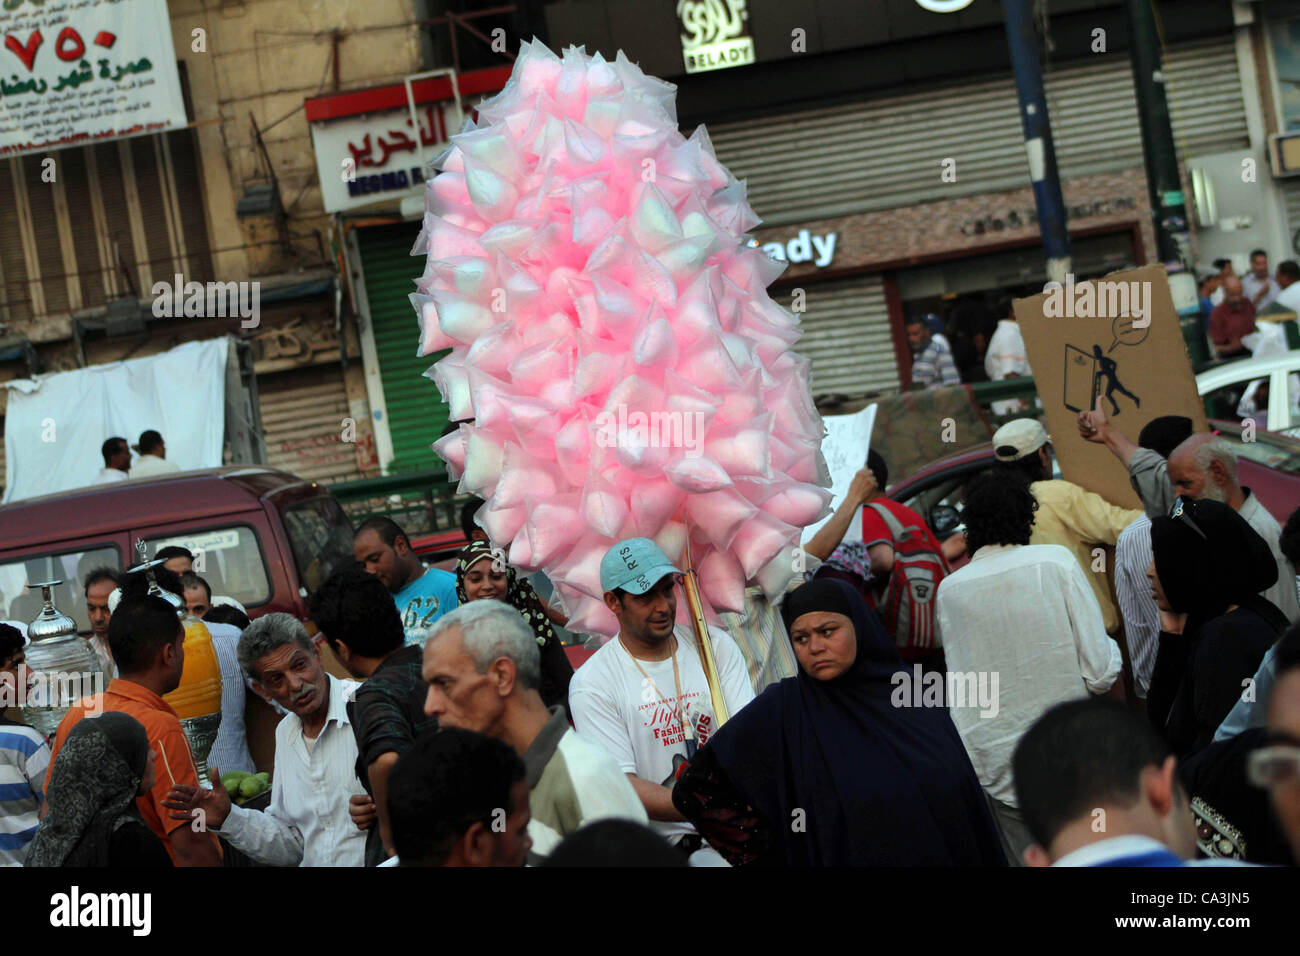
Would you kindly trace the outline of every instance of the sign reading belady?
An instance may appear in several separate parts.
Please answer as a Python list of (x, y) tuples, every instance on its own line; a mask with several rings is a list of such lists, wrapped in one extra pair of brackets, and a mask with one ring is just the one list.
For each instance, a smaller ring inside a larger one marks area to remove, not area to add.
[(1143, 426), (1163, 414), (1189, 416), (1198, 432), (1209, 430), (1163, 265), (1152, 265), (1081, 282), (1049, 283), (1043, 294), (1013, 302), (1062, 476), (1125, 508), (1141, 507), (1125, 468), (1104, 446), (1084, 440), (1078, 433), (1077, 414), (1093, 409), (1099, 400), (1112, 423), (1135, 442)]
[(166, 0), (2, 0), (0, 10), (0, 158), (163, 131), (187, 125)]
[(755, 60), (754, 39), (749, 33), (746, 0), (678, 0), (677, 7), (685, 69), (688, 74), (753, 64)]

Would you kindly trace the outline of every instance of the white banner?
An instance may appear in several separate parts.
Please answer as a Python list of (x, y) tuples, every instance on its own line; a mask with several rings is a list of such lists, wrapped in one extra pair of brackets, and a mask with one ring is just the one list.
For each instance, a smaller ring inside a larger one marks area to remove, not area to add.
[(156, 429), (164, 438), (168, 460), (187, 470), (221, 466), (224, 442), (225, 379), (228, 338), (187, 343), (155, 356), (7, 382), (9, 392), (5, 428), (6, 477), (4, 503), (90, 485), (104, 465), (100, 447), (108, 437), (121, 436), (134, 446), (143, 430)]
[(166, 0), (0, 0), (0, 157), (44, 151), (184, 127), (186, 120)]
[[(877, 407), (873, 404), (855, 413), (844, 415), (824, 415), (822, 419), (828, 432), (820, 446), (832, 480), (832, 509), (836, 509), (844, 499), (855, 474), (865, 466)], [(861, 541), (862, 529), (859, 508), (844, 537), (845, 542)], [(800, 540), (806, 544), (831, 517), (827, 517), (803, 529)]]

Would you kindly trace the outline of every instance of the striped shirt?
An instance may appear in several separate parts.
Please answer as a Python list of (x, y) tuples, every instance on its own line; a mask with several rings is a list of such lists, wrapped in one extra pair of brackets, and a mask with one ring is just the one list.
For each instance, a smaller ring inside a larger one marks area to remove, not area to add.
[(41, 735), (31, 727), (0, 719), (0, 866), (21, 866), (38, 825), (38, 817), (43, 795), (44, 779), (50, 760), (50, 749)]
[[(769, 603), (761, 587), (748, 587), (745, 591), (745, 604), (743, 612), (724, 612), (719, 614), (720, 621), (739, 648), (745, 660), (747, 673), (755, 693), (760, 693), (771, 684), (798, 674), (798, 667), (791, 644), (778, 609), (779, 602), (784, 599), (785, 593), (780, 596), (777, 604)], [(791, 581), (791, 589), (803, 583), (801, 575)]]
[(1160, 627), (1159, 610), (1151, 592), (1147, 571), (1153, 559), (1150, 529), (1151, 519), (1145, 513), (1122, 530), (1117, 542), (1115, 587), (1132, 665), (1136, 696), (1146, 699), (1156, 657)]
[(222, 774), (233, 769), (251, 773), (257, 770), (247, 745), (244, 716), (246, 700), (245, 676), (238, 663), (236, 650), (241, 631), (233, 625), (204, 622), (211, 636), (222, 679), (221, 722), (207, 761), (209, 766), (215, 766)]
[(943, 338), (935, 336), (920, 352), (913, 356), (911, 375), (912, 384), (928, 388), (959, 384), (961, 380), (953, 359), (951, 349)]

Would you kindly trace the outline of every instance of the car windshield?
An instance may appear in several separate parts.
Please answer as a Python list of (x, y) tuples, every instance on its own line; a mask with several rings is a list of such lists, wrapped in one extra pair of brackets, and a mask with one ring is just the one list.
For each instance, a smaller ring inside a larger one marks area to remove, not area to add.
[(79, 633), (90, 633), (90, 626), (82, 583), (89, 572), (104, 567), (117, 571), (121, 569), (121, 554), (116, 544), (106, 543), (89, 549), (24, 557), (19, 561), (0, 565), (0, 617), (28, 624), (39, 615), (43, 606), (40, 589), (28, 590), (26, 584), (59, 580), (63, 582), (52, 589), (52, 598), (56, 608), (72, 617), (76, 621)]
[(1230, 429), (1226, 424), (1215, 423), (1222, 437), (1229, 442), (1239, 456), (1285, 473), (1300, 475), (1300, 442), (1288, 439), (1257, 430), (1252, 441), (1243, 440), (1241, 428), (1235, 426)]
[(283, 516), (302, 585), (311, 593), (337, 569), (354, 560), (352, 544), (353, 532), (350, 521), (335, 498), (320, 497), (292, 504), (284, 510)]
[(248, 525), (234, 525), (191, 531), (146, 539), (150, 556), (166, 546), (179, 546), (188, 549), (194, 556), (193, 571), (207, 582), (213, 595), (231, 597), (247, 608), (266, 603), (270, 597), (269, 576), (264, 557), (255, 531)]

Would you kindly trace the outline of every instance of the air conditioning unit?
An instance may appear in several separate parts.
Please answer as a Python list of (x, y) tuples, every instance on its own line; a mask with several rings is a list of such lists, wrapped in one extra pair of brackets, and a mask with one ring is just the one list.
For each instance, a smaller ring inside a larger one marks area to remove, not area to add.
[(1272, 134), (1269, 138), (1269, 150), (1272, 172), (1275, 177), (1290, 177), (1300, 175), (1300, 132)]
[(138, 334), (146, 330), (145, 317), (139, 299), (132, 296), (109, 299), (105, 306), (105, 333), (109, 337)]

